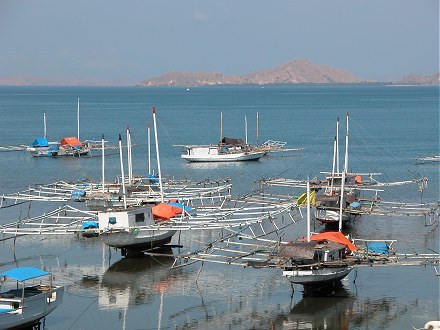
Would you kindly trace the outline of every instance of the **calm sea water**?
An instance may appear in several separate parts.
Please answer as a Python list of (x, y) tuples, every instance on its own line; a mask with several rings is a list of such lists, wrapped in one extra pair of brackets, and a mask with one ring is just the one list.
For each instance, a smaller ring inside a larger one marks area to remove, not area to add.
[[(349, 169), (359, 172), (380, 172), (384, 181), (428, 177), (428, 187), (422, 196), (424, 201), (439, 201), (439, 164), (414, 165), (414, 157), (439, 154), (439, 87), (375, 86), (295, 86), (286, 87), (146, 88), (110, 88), (0, 87), (0, 145), (31, 144), (34, 138), (43, 135), (43, 113), (46, 112), (49, 141), (77, 135), (76, 115), (77, 99), (80, 99), (80, 139), (100, 139), (103, 133), (110, 144), (117, 144), (118, 133), (125, 134), (125, 127), (129, 124), (136, 147), (133, 151), (134, 174), (147, 173), (147, 125), (151, 120), (151, 107), (156, 106), (162, 170), (164, 175), (195, 180), (232, 178), (234, 196), (248, 193), (255, 187), (254, 180), (275, 176), (299, 179), (321, 177), (320, 172), (331, 170), (336, 117), (340, 118), (343, 129), (346, 111), (350, 116)], [(354, 271), (343, 282), (344, 287), (332, 297), (321, 298), (303, 297), (301, 286), (292, 291), (289, 282), (277, 271), (205, 264), (197, 280), (200, 264), (170, 272), (172, 259), (162, 258), (123, 259), (118, 252), (103, 245), (99, 240), (73, 237), (27, 237), (17, 239), (15, 249), (11, 240), (0, 242), (0, 271), (14, 267), (14, 252), (19, 266), (37, 266), (52, 270), (59, 281), (68, 285), (63, 304), (45, 319), (46, 329), (190, 329), (406, 329), (421, 328), (427, 321), (439, 319), (439, 278), (432, 267), (378, 267)], [(76, 159), (37, 159), (24, 152), (1, 152), (0, 157), (1, 193), (15, 192), (35, 183), (49, 183), (57, 180), (100, 179), (101, 161), (99, 157)], [(220, 113), (223, 113), (223, 136), (245, 138), (245, 115), (248, 123), (248, 142), (257, 143), (256, 115), (259, 115), (258, 143), (271, 139), (288, 142), (286, 147), (305, 149), (288, 155), (272, 155), (257, 162), (230, 164), (189, 164), (180, 159), (181, 149), (173, 145), (217, 143), (220, 136)], [(350, 229), (354, 237), (398, 239), (396, 247), (407, 252), (431, 253), (439, 250), (439, 227), (425, 227), (423, 218), (364, 217)], [(421, 194), (414, 185), (389, 189), (381, 195), (383, 200), (420, 202)], [(15, 220), (27, 213), (38, 213), (43, 206), (33, 203), (26, 206), (1, 210), (0, 224)], [(215, 233), (182, 233), (181, 241), (186, 248), (215, 238)], [(111, 179), (119, 174), (119, 158), (115, 155), (107, 157), (106, 176)], [(305, 228), (294, 228), (293, 239), (303, 234)]]

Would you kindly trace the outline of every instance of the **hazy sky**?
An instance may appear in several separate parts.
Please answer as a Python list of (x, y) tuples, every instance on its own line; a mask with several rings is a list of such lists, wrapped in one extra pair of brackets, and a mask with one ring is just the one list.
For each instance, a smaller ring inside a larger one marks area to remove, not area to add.
[(140, 0), (40, 0), (36, 1), (14, 0), (0, 0), (0, 77), (15, 76), (40, 76), (67, 79), (137, 82), (172, 71), (214, 71), (229, 75), (245, 74), (277, 66), (299, 58), (347, 70), (364, 79), (400, 78), (411, 73), (431, 75), (439, 71), (439, 0), (224, 0), (164, 0), (160, 1)]

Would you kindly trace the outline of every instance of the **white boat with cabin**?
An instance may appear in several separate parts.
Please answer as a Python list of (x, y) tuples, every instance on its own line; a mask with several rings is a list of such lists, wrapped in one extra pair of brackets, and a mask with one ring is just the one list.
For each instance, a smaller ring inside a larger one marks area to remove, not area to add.
[(105, 212), (98, 212), (99, 236), (106, 245), (113, 247), (129, 250), (136, 250), (141, 251), (164, 245), (169, 243), (177, 230), (156, 230), (146, 227), (156, 224), (160, 219), (155, 220), (153, 216), (153, 206), (145, 206), (117, 210), (113, 209)]
[(256, 151), (244, 145), (227, 145), (219, 144), (218, 146), (210, 145), (192, 145), (184, 146), (186, 152), (180, 157), (190, 162), (222, 162), (243, 161), (258, 160), (266, 154), (266, 151)]

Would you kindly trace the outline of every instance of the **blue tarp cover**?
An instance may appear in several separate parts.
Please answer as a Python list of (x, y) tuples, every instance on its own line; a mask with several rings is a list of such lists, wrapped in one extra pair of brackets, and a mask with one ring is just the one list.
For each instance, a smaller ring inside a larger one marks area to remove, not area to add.
[(389, 247), (387, 243), (381, 242), (373, 242), (367, 244), (367, 247), (370, 252), (372, 252), (380, 254), (388, 254), (389, 252)]
[(196, 215), (196, 214), (192, 208), (190, 207), (177, 202), (170, 202), (167, 204), (174, 206), (175, 206), (183, 210), (184, 209), (186, 213), (190, 214), (191, 215)]
[(159, 183), (158, 177), (157, 175), (153, 175), (148, 173), (144, 176), (147, 176), (145, 177), (151, 180), (149, 181), (152, 181), (154, 183)]
[(350, 208), (352, 209), (356, 209), (360, 207), (361, 205), (361, 203), (359, 202), (354, 202), (350, 204)]
[(43, 276), (48, 275), (49, 275), (49, 273), (40, 269), (32, 267), (22, 267), (18, 268), (15, 268), (5, 272), (1, 273), (0, 272), (0, 276), (6, 276), (11, 278), (17, 281), (23, 281)]
[(11, 308), (0, 308), (0, 314), (3, 313), (7, 313), (15, 310)]
[(86, 229), (99, 228), (99, 226), (97, 222), (91, 221), (87, 221), (82, 224), (82, 229)]
[(48, 147), (49, 145), (49, 144), (46, 138), (36, 138), (32, 144), (32, 146), (37, 147)]

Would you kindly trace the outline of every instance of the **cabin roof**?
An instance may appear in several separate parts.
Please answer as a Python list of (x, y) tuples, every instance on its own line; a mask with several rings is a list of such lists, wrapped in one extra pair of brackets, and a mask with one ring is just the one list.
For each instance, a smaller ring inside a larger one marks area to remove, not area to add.
[[(340, 195), (338, 194), (334, 195), (316, 195), (315, 197), (315, 201), (322, 202), (328, 201), (329, 202), (331, 201), (336, 202), (340, 200)], [(354, 196), (346, 194), (344, 194), (344, 200), (349, 203), (356, 201), (356, 199)]]
[(17, 281), (24, 281), (35, 278), (47, 275), (49, 275), (49, 273), (40, 269), (32, 267), (18, 267), (20, 268), (15, 268), (2, 273), (0, 273), (0, 276), (6, 276), (13, 279)]
[(77, 146), (81, 146), (84, 144), (75, 137), (66, 137), (62, 139), (60, 143), (62, 145), (68, 145), (73, 147)]
[(243, 145), (245, 144), (243, 140), (241, 139), (237, 139), (233, 138), (223, 137), (221, 141), (222, 144), (231, 145)]
[(33, 147), (48, 147), (49, 145), (49, 144), (46, 138), (42, 137), (38, 138), (36, 138), (32, 144)]
[(293, 242), (286, 245), (281, 246), (277, 254), (278, 257), (283, 257), (295, 259), (313, 259), (314, 255), (314, 250), (318, 242), (311, 241), (313, 242)]
[(349, 250), (353, 251), (357, 250), (353, 243), (349, 240), (340, 232), (325, 232), (321, 233), (315, 234), (310, 237), (311, 240), (316, 241), (330, 241), (342, 244), (346, 246)]

